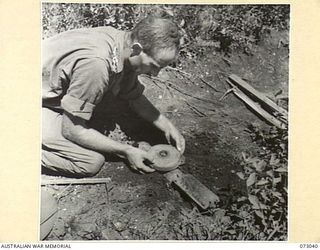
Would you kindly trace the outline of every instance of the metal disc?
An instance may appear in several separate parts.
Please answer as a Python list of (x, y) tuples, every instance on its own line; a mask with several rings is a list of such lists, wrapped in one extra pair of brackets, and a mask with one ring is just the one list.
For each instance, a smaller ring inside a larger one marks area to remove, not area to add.
[(152, 146), (148, 153), (154, 160), (154, 162), (151, 166), (155, 169), (159, 171), (170, 171), (178, 167), (181, 162), (181, 155), (179, 151), (174, 147), (170, 145), (162, 144)]

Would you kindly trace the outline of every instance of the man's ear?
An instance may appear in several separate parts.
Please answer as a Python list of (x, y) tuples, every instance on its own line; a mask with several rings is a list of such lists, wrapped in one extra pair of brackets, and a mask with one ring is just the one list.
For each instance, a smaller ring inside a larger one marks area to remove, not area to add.
[(141, 44), (137, 42), (135, 42), (131, 47), (131, 56), (135, 56), (140, 54), (141, 53), (143, 49)]

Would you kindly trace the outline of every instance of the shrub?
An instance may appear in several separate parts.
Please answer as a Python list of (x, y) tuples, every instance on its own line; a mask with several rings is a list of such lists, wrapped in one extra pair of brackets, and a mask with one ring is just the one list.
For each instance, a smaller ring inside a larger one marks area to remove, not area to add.
[(184, 35), (185, 45), (182, 49), (182, 55), (191, 57), (201, 55), (201, 48), (210, 49), (214, 49), (226, 52), (230, 52), (234, 49), (240, 49), (247, 53), (250, 53), (252, 46), (260, 41), (262, 37), (273, 29), (278, 30), (289, 30), (289, 18), (290, 10), (289, 5), (149, 5), (127, 4), (118, 4), (114, 5), (106, 4), (52, 3), (42, 3), (42, 11), (43, 37), (45, 38), (64, 31), (77, 28), (102, 26), (109, 25), (122, 30), (130, 30), (137, 22), (150, 13), (154, 13), (171, 17), (179, 24)]

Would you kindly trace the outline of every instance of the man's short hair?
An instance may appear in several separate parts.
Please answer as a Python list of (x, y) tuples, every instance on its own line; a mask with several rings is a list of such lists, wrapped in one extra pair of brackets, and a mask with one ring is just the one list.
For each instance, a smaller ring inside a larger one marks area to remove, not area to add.
[(135, 40), (141, 44), (144, 52), (152, 56), (159, 49), (174, 49), (179, 47), (181, 35), (179, 31), (179, 27), (171, 19), (164, 17), (159, 17), (151, 15), (142, 20), (136, 25), (132, 31), (132, 35), (131, 36), (132, 40)]

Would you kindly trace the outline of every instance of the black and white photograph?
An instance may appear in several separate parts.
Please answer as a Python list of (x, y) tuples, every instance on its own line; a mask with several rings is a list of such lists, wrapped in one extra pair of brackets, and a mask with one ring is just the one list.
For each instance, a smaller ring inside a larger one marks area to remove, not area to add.
[(290, 4), (130, 4), (41, 2), (41, 151), (39, 241), (147, 241), (288, 241), (288, 148), (290, 13)]

